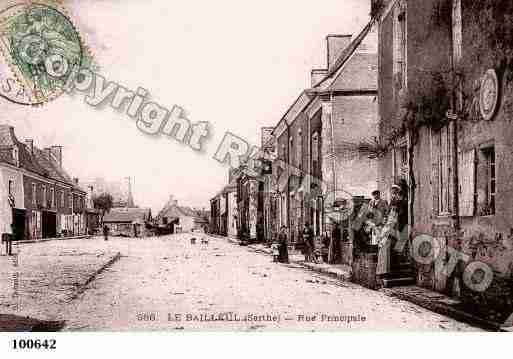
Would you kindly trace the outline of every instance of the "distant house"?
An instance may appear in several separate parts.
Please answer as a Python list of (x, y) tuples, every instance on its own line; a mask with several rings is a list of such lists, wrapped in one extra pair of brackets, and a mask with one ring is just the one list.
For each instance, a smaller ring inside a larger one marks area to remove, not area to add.
[(234, 179), (226, 186), (210, 201), (211, 207), (211, 216), (210, 229), (212, 233), (224, 236), (236, 237), (238, 233), (237, 228), (237, 215), (238, 211), (237, 204), (237, 179)]
[(157, 221), (160, 226), (166, 226), (170, 229), (170, 233), (191, 232), (198, 229), (206, 229), (208, 226), (208, 220), (204, 219), (201, 213), (188, 207), (178, 205), (178, 201), (171, 197), (164, 207), (159, 213), (156, 218)]
[(114, 208), (105, 214), (103, 222), (110, 230), (110, 234), (114, 236), (137, 237), (142, 237), (150, 235), (151, 232), (147, 229), (147, 224), (152, 221), (151, 209), (147, 208)]
[(206, 210), (202, 209), (203, 210), (195, 210), (197, 217), (194, 221), (195, 225), (195, 228), (199, 228), (203, 229), (207, 232), (209, 227), (210, 221), (210, 212)]

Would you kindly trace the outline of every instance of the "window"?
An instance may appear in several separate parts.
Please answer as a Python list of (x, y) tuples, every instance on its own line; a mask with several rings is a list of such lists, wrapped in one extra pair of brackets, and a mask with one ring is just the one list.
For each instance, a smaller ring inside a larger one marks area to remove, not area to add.
[(302, 133), (301, 128), (298, 132), (297, 154), (297, 165), (298, 169), (302, 170), (302, 148), (303, 144), (302, 137)]
[(33, 205), (37, 205), (37, 187), (35, 183), (33, 183), (32, 186), (32, 203)]
[(61, 208), (64, 208), (65, 206), (65, 199), (64, 192), (62, 189), (60, 192), (60, 204)]
[(406, 82), (406, 12), (404, 8), (405, 5), (399, 4), (396, 8), (394, 14), (395, 14), (394, 29), (394, 75), (396, 88), (399, 90), (405, 88)]
[(50, 191), (50, 207), (53, 208), (54, 208), (55, 204), (55, 192), (54, 188), (51, 188)]
[(475, 149), (458, 152), (458, 162), (459, 202), (459, 216), (474, 216), (475, 202), (476, 198), (475, 193)]
[(478, 208), (478, 215), (483, 216), (494, 215), (496, 208), (496, 163), (495, 148), (491, 146), (483, 148), (480, 150), (477, 169), (478, 173), (478, 188), (477, 192)]
[(294, 165), (294, 159), (295, 155), (294, 148), (294, 142), (293, 137), (290, 137), (289, 142), (289, 159), (288, 163), (292, 165)]
[(70, 194), (68, 197), (68, 206), (71, 210), (73, 207), (73, 196)]
[(281, 221), (281, 225), (287, 225), (287, 196), (286, 194), (282, 194), (281, 197), (281, 208), (282, 212)]
[(17, 146), (14, 146), (12, 152), (13, 159), (16, 167), (20, 165), (19, 156), (19, 150)]
[(13, 195), (14, 193), (14, 182), (13, 180), (9, 180), (8, 183), (8, 193), (9, 195)]
[(42, 204), (45, 208), (47, 205), (47, 191), (46, 186), (42, 186), (42, 194), (43, 198), (42, 200)]
[(453, 5), (452, 12), (452, 31), (453, 53), (453, 58), (456, 63), (458, 63), (462, 56), (462, 15), (461, 0), (453, 0), (452, 5)]
[(452, 164), (451, 147), (451, 131), (448, 125), (439, 130), (432, 132), (431, 144), (432, 150), (432, 169), (431, 182), (433, 190), (433, 208), (436, 215), (449, 215), (452, 211), (452, 203), (453, 199), (451, 195), (452, 182), (451, 180), (453, 175), (451, 166)]
[(317, 132), (313, 134), (312, 139), (312, 147), (311, 151), (312, 155), (312, 165), (311, 171), (314, 177), (319, 177), (319, 141), (318, 134)]

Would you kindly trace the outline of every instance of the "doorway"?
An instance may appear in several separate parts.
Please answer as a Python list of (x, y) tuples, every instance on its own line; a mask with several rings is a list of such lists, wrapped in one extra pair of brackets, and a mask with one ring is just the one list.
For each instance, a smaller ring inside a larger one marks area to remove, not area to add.
[(55, 238), (57, 233), (56, 228), (57, 228), (56, 221), (56, 213), (52, 212), (44, 211), (42, 213), (42, 238)]
[(13, 211), (13, 232), (14, 240), (16, 241), (20, 241), (25, 239), (25, 231), (26, 211), (24, 210), (14, 208)]

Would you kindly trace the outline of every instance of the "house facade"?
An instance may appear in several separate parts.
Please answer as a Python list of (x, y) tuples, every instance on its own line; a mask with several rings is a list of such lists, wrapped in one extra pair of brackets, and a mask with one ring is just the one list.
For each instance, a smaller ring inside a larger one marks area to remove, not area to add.
[(22, 143), (16, 137), (12, 126), (0, 125), (0, 146), (1, 150), (0, 163), (8, 190), (13, 201), (13, 220), (15, 238), (29, 240), (74, 235), (82, 235), (86, 233), (85, 220), (85, 201), (86, 193), (78, 184), (78, 180), (73, 180), (62, 167), (62, 146), (53, 146), (42, 150), (36, 147), (33, 140), (29, 139)]
[(237, 190), (236, 195), (237, 201), (238, 229), (239, 227), (238, 238), (244, 242), (263, 242), (263, 216), (262, 218), (263, 208), (262, 198), (263, 192), (262, 183), (254, 176), (243, 171), (241, 171), (237, 178)]
[[(511, 292), (508, 284), (512, 277), (513, 259), (513, 213), (511, 202), (513, 170), (511, 164), (513, 127), (510, 122), (510, 105), (513, 94), (510, 78), (511, 68), (502, 49), (511, 49), (511, 43), (491, 47), (487, 40), (487, 23), (507, 24), (500, 16), (510, 16), (513, 10), (509, 5), (499, 10), (491, 4), (461, 0), (438, 1), (434, 0), (373, 1), (374, 10), (379, 28), (379, 82), (380, 136), (387, 150), (379, 162), (380, 187), (385, 190), (393, 183), (403, 180), (408, 186), (410, 240), (414, 241), (421, 233), (429, 236), (436, 251), (431, 261), (423, 262), (415, 261), (417, 283), (424, 287), (451, 294), (478, 308), (494, 307), (496, 312), (507, 312), (511, 306)], [(444, 271), (455, 255), (459, 256), (454, 270)], [(500, 32), (492, 35), (496, 39), (504, 39)]]
[(153, 235), (148, 224), (152, 221), (151, 209), (147, 208), (113, 208), (107, 213), (106, 213), (103, 219), (103, 224), (109, 228), (110, 234), (114, 236), (133, 237), (135, 238), (140, 237), (147, 237)]
[[(325, 69), (313, 69), (311, 75), (311, 87), (303, 91), (281, 119), (272, 133), (276, 140), (276, 157), (273, 164), (273, 176), (277, 177), (278, 219), (279, 226), (285, 225), (289, 230), (290, 241), (297, 246), (302, 246), (300, 233), (305, 223), (311, 224), (319, 247), (326, 250), (335, 226), (344, 226), (349, 230), (349, 222), (343, 223), (333, 207), (343, 199), (353, 202), (353, 197), (369, 198), (372, 191), (377, 189), (377, 161), (360, 152), (361, 144), (374, 142), (378, 136), (377, 77), (377, 35), (370, 23), (354, 38), (350, 35), (328, 35), (326, 39), (327, 45), (327, 63)], [(352, 247), (350, 243), (336, 255), (334, 261), (352, 263)], [(351, 240), (349, 236), (341, 237), (335, 241)]]
[(168, 201), (155, 219), (159, 225), (168, 225), (172, 226), (172, 233), (192, 232), (201, 229), (206, 231), (207, 224), (203, 219), (202, 214), (188, 207), (179, 205), (177, 200), (171, 195)]
[(221, 213), (220, 207), (221, 205), (220, 197), (221, 196), (217, 195), (215, 197), (210, 200), (210, 233), (220, 235), (221, 233), (220, 229)]

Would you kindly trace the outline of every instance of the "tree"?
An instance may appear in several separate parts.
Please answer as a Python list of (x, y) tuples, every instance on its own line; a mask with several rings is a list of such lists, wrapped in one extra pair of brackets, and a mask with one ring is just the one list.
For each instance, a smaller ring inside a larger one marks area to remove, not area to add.
[(101, 212), (101, 223), (103, 223), (104, 215), (109, 212), (112, 208), (113, 206), (113, 198), (111, 194), (107, 193), (103, 193), (101, 194), (93, 197), (93, 202), (94, 208), (100, 210)]

